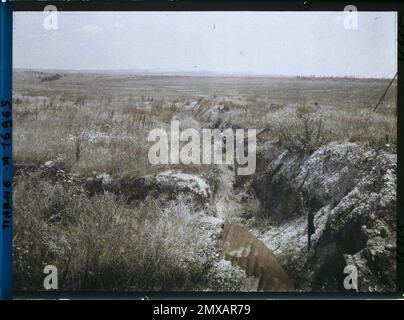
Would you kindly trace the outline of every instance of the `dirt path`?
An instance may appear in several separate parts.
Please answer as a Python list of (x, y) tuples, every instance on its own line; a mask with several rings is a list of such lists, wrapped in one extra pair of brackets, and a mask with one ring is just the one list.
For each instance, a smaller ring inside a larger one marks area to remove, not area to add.
[(234, 198), (234, 190), (233, 186), (234, 186), (235, 177), (234, 173), (229, 169), (227, 165), (217, 165), (220, 173), (218, 179), (220, 182), (218, 191), (216, 193), (215, 203), (217, 215), (217, 217), (224, 221), (233, 210), (232, 210), (237, 204)]

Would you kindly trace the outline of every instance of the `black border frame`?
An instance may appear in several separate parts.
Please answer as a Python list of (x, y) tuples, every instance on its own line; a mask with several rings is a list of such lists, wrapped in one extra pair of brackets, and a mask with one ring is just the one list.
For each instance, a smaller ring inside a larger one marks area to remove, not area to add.
[(13, 11), (42, 11), (46, 5), (55, 5), (59, 11), (207, 11), (342, 11), (346, 5), (355, 5), (359, 11), (396, 11), (398, 15), (397, 38), (398, 46), (397, 111), (397, 205), (397, 291), (389, 293), (351, 293), (347, 292), (335, 293), (322, 292), (318, 293), (272, 293), (268, 292), (260, 293), (182, 292), (108, 292), (94, 291), (90, 292), (82, 291), (78, 292), (62, 291), (46, 291), (28, 292), (14, 291), (14, 299), (147, 299), (207, 299), (211, 300), (224, 299), (290, 299), (294, 300), (309, 299), (394, 299), (404, 298), (404, 222), (403, 201), (401, 195), (403, 191), (402, 181), (401, 164), (404, 159), (403, 150), (401, 146), (404, 132), (402, 123), (404, 117), (403, 94), (404, 76), (403, 71), (404, 49), (403, 45), (404, 39), (404, 2), (399, 0), (393, 1), (384, 1), (358, 0), (345, 2), (332, 0), (319, 1), (303, 0), (299, 1), (293, 0), (282, 1), (276, 0), (222, 0), (218, 1), (210, 0), (122, 0), (114, 1), (110, 0), (86, 1), (77, 0), (69, 1), (38, 1), (22, 0), (13, 2)]
[(359, 11), (402, 11), (403, 5), (400, 1), (362, 0), (347, 1), (325, 0), (321, 1), (317, 0), (289, 0), (285, 1), (275, 0), (221, 0), (217, 1), (213, 0), (115, 0), (93, 0), (87, 1), (75, 0), (66, 2), (62, 0), (47, 1), (15, 0), (13, 3), (14, 11), (42, 11), (46, 5), (53, 5), (57, 6), (59, 11), (342, 11), (346, 5), (355, 5)]

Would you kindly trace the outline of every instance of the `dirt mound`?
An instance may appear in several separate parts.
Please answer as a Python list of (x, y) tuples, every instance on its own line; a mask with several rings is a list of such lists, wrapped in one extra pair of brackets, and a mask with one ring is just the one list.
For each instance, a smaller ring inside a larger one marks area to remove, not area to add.
[(62, 78), (63, 76), (61, 74), (57, 73), (57, 74), (50, 75), (46, 75), (42, 76), (39, 78), (41, 82), (47, 82), (56, 81)]
[[(354, 265), (358, 271), (358, 281), (359, 291), (395, 291), (396, 267), (395, 251), (396, 245), (396, 155), (367, 148), (355, 143), (338, 143), (334, 142), (322, 147), (309, 156), (285, 151), (273, 160), (262, 164), (255, 176), (251, 185), (261, 205), (262, 214), (268, 217), (273, 223), (260, 233), (260, 237), (272, 249), (295, 283), (303, 290), (328, 291), (344, 291), (343, 280), (346, 276), (343, 271), (345, 266)], [(307, 213), (314, 214), (315, 233), (312, 237), (312, 249), (307, 254)]]
[(103, 188), (114, 193), (124, 195), (129, 201), (138, 200), (142, 200), (150, 195), (157, 194), (163, 194), (167, 195), (169, 199), (176, 199), (181, 196), (185, 197), (196, 211), (203, 210), (211, 214), (215, 214), (211, 205), (212, 199), (212, 191), (206, 180), (196, 175), (189, 174), (178, 171), (170, 170), (153, 175), (149, 175), (137, 178), (133, 178), (123, 177), (125, 178), (112, 179), (106, 183), (103, 183)]

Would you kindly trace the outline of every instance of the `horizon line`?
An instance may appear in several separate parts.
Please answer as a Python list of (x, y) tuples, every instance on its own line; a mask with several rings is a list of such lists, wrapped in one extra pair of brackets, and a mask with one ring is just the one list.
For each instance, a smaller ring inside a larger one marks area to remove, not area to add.
[(174, 76), (187, 76), (214, 77), (267, 77), (269, 78), (274, 77), (297, 78), (339, 78), (362, 79), (392, 79), (394, 75), (390, 77), (384, 76), (381, 77), (373, 76), (337, 75), (327, 75), (305, 74), (277, 74), (255, 73), (241, 72), (237, 73), (210, 71), (209, 70), (195, 71), (187, 70), (189, 71), (180, 70), (176, 71), (172, 70), (158, 70), (136, 69), (81, 69), (59, 68), (37, 68), (17, 67), (13, 67), (13, 71), (45, 72), (55, 72), (86, 73), (108, 73), (142, 75), (151, 75)]

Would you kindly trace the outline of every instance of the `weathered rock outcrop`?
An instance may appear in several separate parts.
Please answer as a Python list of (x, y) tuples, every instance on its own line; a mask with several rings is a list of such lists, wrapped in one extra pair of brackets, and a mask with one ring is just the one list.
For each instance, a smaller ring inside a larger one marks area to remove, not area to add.
[(230, 112), (229, 108), (226, 108), (223, 104), (219, 104), (210, 108), (199, 115), (199, 119), (203, 122), (210, 125), (211, 128), (215, 128), (224, 129), (231, 127), (230, 122), (231, 117), (236, 113), (234, 111)]
[[(272, 159), (259, 161), (259, 169), (254, 176), (251, 186), (260, 202), (262, 213), (273, 221), (269, 227), (258, 232), (259, 236), (273, 251), (298, 287), (303, 290), (328, 291), (344, 290), (343, 279), (347, 276), (342, 272), (346, 265), (355, 265), (358, 271), (358, 291), (395, 291), (396, 266), (396, 156), (369, 149), (354, 143), (331, 143), (306, 156), (285, 151)], [(314, 212), (316, 232), (312, 237), (312, 249), (307, 253), (307, 215)]]
[(177, 115), (176, 115), (172, 117), (171, 121), (178, 121), (180, 130), (184, 130), (190, 128), (194, 129), (199, 130), (201, 129), (201, 125), (199, 121), (195, 120), (192, 116), (192, 115), (185, 113)]
[(176, 199), (180, 197), (184, 198), (192, 204), (194, 210), (204, 210), (209, 213), (213, 214), (211, 205), (212, 197), (212, 192), (210, 187), (204, 179), (198, 176), (176, 171), (169, 170), (157, 174), (144, 176), (139, 178), (131, 178), (125, 177), (117, 179), (113, 179), (103, 184), (103, 188), (108, 191), (123, 195), (130, 201), (137, 200), (144, 200), (148, 195), (155, 194), (160, 195), (164, 194), (170, 199)]

